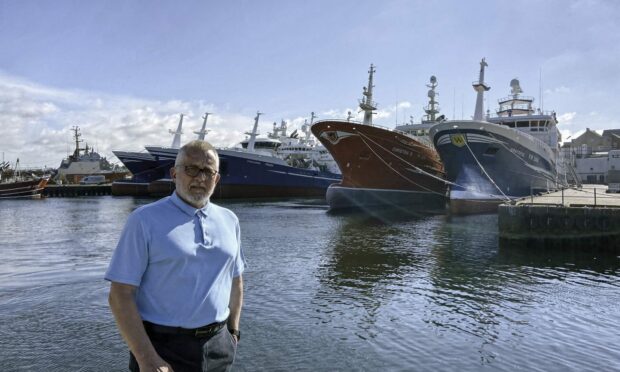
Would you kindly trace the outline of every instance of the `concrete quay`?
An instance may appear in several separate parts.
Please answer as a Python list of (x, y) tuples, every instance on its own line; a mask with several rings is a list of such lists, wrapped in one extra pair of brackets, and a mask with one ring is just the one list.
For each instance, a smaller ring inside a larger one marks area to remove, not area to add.
[(47, 185), (43, 191), (43, 195), (47, 197), (69, 197), (88, 196), (92, 196), (111, 195), (111, 184), (105, 184), (103, 185)]
[(605, 185), (586, 185), (578, 189), (567, 189), (543, 195), (527, 197), (519, 200), (513, 204), (503, 204), (498, 207), (498, 223), (500, 239), (507, 240), (518, 240), (547, 245), (572, 246), (583, 246), (620, 249), (620, 194), (607, 194)]

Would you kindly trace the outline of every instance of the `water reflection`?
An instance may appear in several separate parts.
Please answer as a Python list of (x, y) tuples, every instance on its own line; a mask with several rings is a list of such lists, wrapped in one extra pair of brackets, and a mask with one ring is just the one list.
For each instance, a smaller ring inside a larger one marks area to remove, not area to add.
[(499, 243), (498, 258), (498, 263), (501, 264), (539, 268), (561, 268), (574, 271), (578, 270), (591, 271), (598, 273), (612, 274), (617, 273), (620, 269), (620, 253), (614, 247), (604, 246), (584, 246), (582, 247), (570, 245), (565, 246), (537, 244), (527, 240), (506, 240), (502, 239)]
[[(424, 253), (419, 250), (417, 244), (426, 239), (433, 228), (427, 224), (436, 224), (435, 217), (410, 215), (391, 210), (373, 214), (353, 213), (331, 216), (339, 220), (338, 228), (334, 229), (328, 241), (324, 259), (317, 271), (317, 275), (321, 284), (313, 302), (321, 314), (319, 318), (322, 323), (334, 322), (336, 328), (343, 316), (356, 323), (359, 329), (354, 333), (361, 338), (375, 337), (374, 326), (382, 306), (390, 302), (392, 298), (406, 290), (408, 277), (420, 267), (425, 265)], [(424, 235), (424, 239), (418, 239), (416, 235)]]
[[(514, 291), (509, 288), (511, 279), (494, 269), (497, 253), (497, 215), (477, 215), (475, 216), (449, 216), (445, 224), (441, 225), (437, 233), (439, 239), (433, 247), (432, 252), (435, 264), (429, 272), (429, 279), (432, 284), (427, 293), (429, 304), (425, 307), (424, 320), (435, 327), (440, 334), (452, 334), (453, 336), (477, 339), (479, 353), (482, 363), (490, 363), (495, 357), (493, 353), (487, 350), (498, 338), (501, 332), (499, 325), (507, 321), (516, 323), (520, 321), (519, 309), (523, 300), (523, 296), (516, 296)], [(514, 335), (519, 337), (518, 331)]]
[[(505, 245), (498, 241), (497, 216), (409, 216), (396, 213), (373, 215), (334, 215), (325, 213), (324, 205), (286, 200), (268, 203), (220, 202), (234, 210), (241, 220), (243, 245), (249, 262), (242, 326), (248, 341), (239, 349), (237, 370), (492, 370), (496, 371), (525, 370), (620, 370), (617, 343), (620, 257), (608, 252)], [(0, 351), (0, 359), (7, 370), (126, 370), (127, 349), (117, 331), (107, 305), (106, 297), (109, 285), (101, 279), (128, 213), (149, 200), (102, 197), (96, 199), (50, 199), (28, 203), (1, 203), (0, 216), (0, 334), (13, 341)]]

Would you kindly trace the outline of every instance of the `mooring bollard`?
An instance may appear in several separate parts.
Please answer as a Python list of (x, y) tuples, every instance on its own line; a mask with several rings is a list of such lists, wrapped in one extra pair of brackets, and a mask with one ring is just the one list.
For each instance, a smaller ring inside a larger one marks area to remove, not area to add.
[(596, 195), (596, 188), (594, 188), (594, 206), (596, 207), (597, 202)]

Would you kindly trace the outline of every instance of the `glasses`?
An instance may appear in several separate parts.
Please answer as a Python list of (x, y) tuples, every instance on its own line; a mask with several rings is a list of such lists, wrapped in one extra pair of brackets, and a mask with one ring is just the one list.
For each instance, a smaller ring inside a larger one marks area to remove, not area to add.
[(191, 177), (195, 177), (199, 176), (200, 173), (204, 174), (206, 178), (211, 178), (218, 174), (218, 171), (208, 168), (202, 168), (195, 166), (180, 166), (178, 167), (182, 167), (184, 171), (187, 175)]

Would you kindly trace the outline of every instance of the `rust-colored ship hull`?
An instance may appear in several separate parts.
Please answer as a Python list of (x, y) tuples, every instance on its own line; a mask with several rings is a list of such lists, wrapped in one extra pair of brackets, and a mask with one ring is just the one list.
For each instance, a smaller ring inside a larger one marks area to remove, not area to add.
[(40, 198), (43, 191), (48, 182), (48, 178), (41, 178), (39, 179), (29, 180), (25, 181), (11, 182), (0, 184), (0, 199), (30, 198)]
[(419, 141), (404, 133), (379, 127), (353, 122), (330, 120), (316, 122), (311, 128), (313, 133), (329, 151), (339, 166), (342, 173), (342, 182), (328, 187), (326, 197), (331, 209), (365, 208), (374, 207), (405, 207), (410, 210), (431, 211), (443, 211), (445, 207), (447, 187), (445, 182), (443, 166), (437, 153), (432, 147)]

